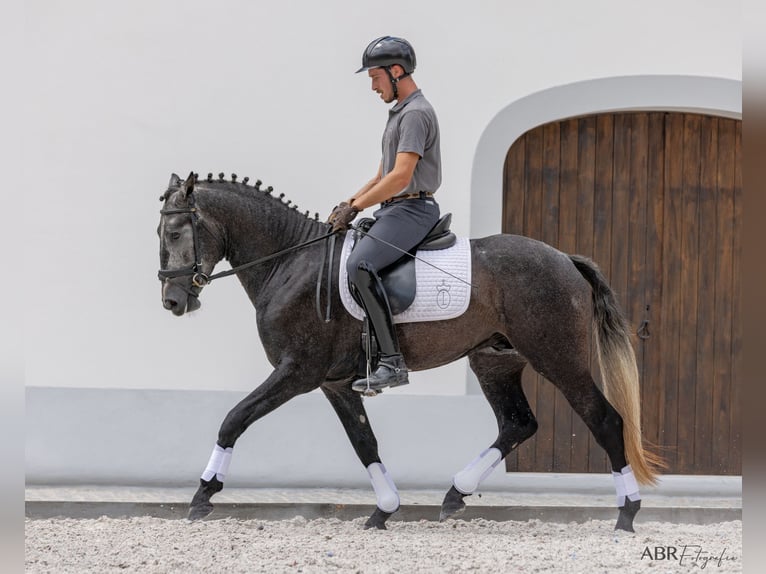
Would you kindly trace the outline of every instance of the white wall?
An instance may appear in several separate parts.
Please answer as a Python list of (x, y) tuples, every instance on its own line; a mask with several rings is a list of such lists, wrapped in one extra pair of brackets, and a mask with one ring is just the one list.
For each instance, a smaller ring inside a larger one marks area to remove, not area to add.
[[(441, 122), (444, 182), (439, 194), (443, 212), (453, 211), (453, 227), (461, 234), (483, 235), (498, 230), (501, 190), (493, 175), (502, 165), (483, 167), (482, 145), (494, 140), (513, 106), (535, 94), (579, 83), (618, 77), (702, 77), (738, 84), (741, 80), (740, 3), (704, 0), (626, 2), (582, 1), (445, 3), (434, 0), (371, 2), (345, 0), (264, 2), (256, 0), (123, 2), (29, 0), (26, 4), (25, 40), (18, 53), (25, 63), (21, 111), (24, 189), (8, 198), (12, 207), (24, 206), (24, 384), (42, 389), (26, 395), (33, 403), (29, 426), (45, 421), (61, 398), (57, 390), (75, 387), (112, 390), (186, 390), (246, 393), (270, 373), (255, 330), (254, 312), (235, 278), (218, 281), (204, 291), (201, 311), (179, 320), (162, 309), (157, 271), (159, 200), (171, 174), (234, 172), (272, 185), (304, 209), (324, 216), (336, 202), (352, 193), (375, 172), (386, 110), (363, 75), (353, 75), (367, 42), (383, 33), (405, 36), (416, 46), (419, 66), (414, 77), (436, 108)], [(464, 395), (467, 377), (464, 361), (413, 376), (413, 384), (388, 394)], [(28, 461), (45, 461), (45, 439), (28, 446)], [(154, 425), (146, 413), (136, 412), (132, 421), (117, 419), (110, 433), (128, 423)], [(549, 121), (561, 117), (562, 109), (542, 112)]]
[[(201, 312), (179, 320), (161, 309), (156, 271), (159, 197), (171, 172), (233, 172), (264, 180), (303, 208), (324, 216), (335, 202), (353, 192), (375, 170), (386, 108), (370, 90), (367, 78), (353, 74), (365, 44), (377, 35), (389, 33), (407, 36), (417, 48), (419, 63), (416, 79), (437, 108), (443, 128), (444, 184), (439, 197), (444, 211), (453, 211), (456, 230), (469, 234), (471, 171), (477, 144), (493, 117), (515, 100), (545, 88), (594, 78), (642, 74), (687, 74), (739, 79), (741, 66), (738, 3), (695, 0), (633, 4), (606, 2), (478, 2), (471, 6), (433, 1), (369, 3), (335, 0), (324, 2), (191, 1), (110, 3), (81, 0), (65, 3), (39, 0), (27, 2), (26, 43), (19, 49), (28, 63), (26, 79), (25, 192), (10, 199), (26, 203), (25, 383), (33, 386), (248, 390), (269, 373), (255, 331), (253, 311), (235, 279), (219, 281), (204, 292)], [(404, 392), (462, 393), (464, 370), (460, 365), (422, 376)], [(179, 356), (197, 356), (194, 365), (177, 361)]]

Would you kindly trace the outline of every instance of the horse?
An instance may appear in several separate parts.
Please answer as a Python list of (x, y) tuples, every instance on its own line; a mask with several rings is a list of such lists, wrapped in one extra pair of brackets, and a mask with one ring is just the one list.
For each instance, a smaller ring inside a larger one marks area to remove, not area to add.
[[(641, 438), (638, 372), (629, 327), (614, 293), (595, 263), (583, 256), (568, 255), (540, 241), (518, 235), (500, 234), (470, 240), (471, 292), (467, 310), (456, 319), (396, 324), (398, 337), (409, 368), (416, 371), (434, 368), (466, 357), (497, 419), (498, 433), (495, 441), (455, 475), (441, 506), (440, 521), (456, 516), (465, 509), (464, 498), (473, 494), (489, 473), (514, 449), (536, 432), (538, 424), (522, 389), (522, 372), (528, 364), (559, 389), (609, 457), (617, 498), (618, 516), (615, 529), (630, 531), (642, 503), (638, 485), (656, 484), (663, 461)], [(204, 519), (213, 509), (212, 496), (222, 490), (236, 441), (249, 426), (294, 397), (319, 388), (333, 406), (361, 463), (366, 467), (376, 496), (376, 508), (363, 527), (386, 529), (386, 521), (400, 506), (396, 486), (378, 454), (377, 440), (364, 407), (362, 395), (351, 388), (351, 382), (365, 375), (366, 353), (362, 342), (363, 322), (351, 316), (340, 304), (338, 270), (340, 245), (329, 244), (330, 226), (272, 193), (272, 188), (237, 180), (237, 175), (200, 178), (192, 172), (184, 181), (174, 173), (163, 195), (159, 228), (162, 304), (177, 317), (200, 308), (199, 293), (213, 278), (235, 273), (255, 308), (258, 333), (273, 371), (264, 381), (230, 410), (220, 425), (216, 443), (189, 507), (188, 519)], [(604, 392), (592, 378), (587, 359), (593, 330)], [(318, 314), (318, 278), (331, 284), (326, 318)], [(214, 266), (225, 258), (233, 269), (213, 275)], [(323, 273), (328, 253), (336, 263), (331, 276)]]

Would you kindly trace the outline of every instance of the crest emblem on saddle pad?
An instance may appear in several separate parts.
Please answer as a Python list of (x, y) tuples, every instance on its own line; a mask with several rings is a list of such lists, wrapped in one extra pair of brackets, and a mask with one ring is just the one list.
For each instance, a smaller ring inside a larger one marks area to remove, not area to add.
[[(416, 293), (411, 305), (399, 312), (394, 312), (393, 321), (398, 323), (436, 321), (457, 318), (468, 309), (471, 293), (471, 257), (470, 242), (468, 238), (459, 237), (453, 247), (432, 251), (418, 251), (415, 263), (416, 283)], [(350, 229), (346, 236), (341, 254), (339, 282), (340, 295), (344, 306), (349, 313), (358, 320), (363, 320), (365, 316), (363, 309), (355, 300), (349, 289), (346, 261), (351, 252), (354, 242), (354, 231)]]
[(448, 284), (443, 279), (442, 282), (436, 287), (438, 291), (436, 302), (440, 309), (445, 309), (449, 308), (451, 300), (449, 292), (452, 286)]

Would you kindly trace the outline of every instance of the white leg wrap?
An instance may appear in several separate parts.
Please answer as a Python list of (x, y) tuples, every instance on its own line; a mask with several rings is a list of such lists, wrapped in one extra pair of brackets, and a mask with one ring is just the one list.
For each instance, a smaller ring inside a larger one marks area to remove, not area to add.
[(377, 499), (377, 507), (384, 512), (393, 513), (400, 507), (400, 501), (397, 489), (386, 469), (382, 463), (373, 463), (366, 467)]
[(631, 501), (636, 501), (641, 499), (638, 485), (630, 465), (626, 465), (619, 473), (613, 471), (612, 473), (615, 484), (617, 499), (617, 507), (624, 507), (626, 498)]
[(233, 449), (229, 447), (225, 449), (216, 444), (214, 448), (206, 468), (201, 477), (204, 480), (209, 481), (215, 475), (219, 481), (223, 482), (228, 471), (231, 460)]
[(494, 469), (502, 459), (502, 455), (498, 448), (491, 448), (484, 451), (466, 467), (455, 475), (453, 479), (453, 484), (458, 491), (463, 494), (471, 494), (477, 489), (479, 485)]

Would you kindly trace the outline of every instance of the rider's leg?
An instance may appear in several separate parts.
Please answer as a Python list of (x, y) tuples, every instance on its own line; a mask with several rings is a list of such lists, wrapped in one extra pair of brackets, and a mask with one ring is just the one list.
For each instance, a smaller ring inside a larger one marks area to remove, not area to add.
[[(368, 233), (360, 239), (347, 261), (348, 276), (359, 292), (367, 315), (375, 332), (381, 352), (380, 365), (371, 378), (370, 388), (379, 390), (387, 386), (407, 384), (406, 368), (399, 347), (387, 297), (378, 273), (399, 259), (422, 240), (437, 222), (440, 214), (438, 205), (432, 200), (421, 200), (417, 199), (398, 202), (383, 207), (375, 212), (376, 221)], [(366, 378), (352, 384), (354, 389), (364, 391), (368, 389)]]
[(368, 377), (354, 382), (352, 386), (355, 390), (364, 391), (368, 389), (377, 390), (387, 387), (392, 387), (408, 384), (407, 369), (400, 350), (391, 311), (385, 290), (373, 266), (366, 261), (362, 261), (357, 267), (352, 280), (360, 296), (367, 316), (372, 324), (377, 340), (381, 355), (376, 370)]

